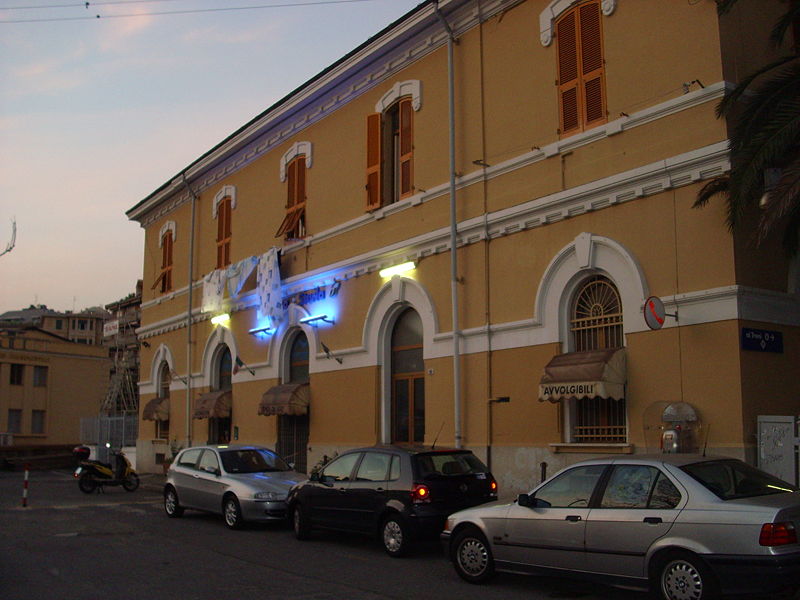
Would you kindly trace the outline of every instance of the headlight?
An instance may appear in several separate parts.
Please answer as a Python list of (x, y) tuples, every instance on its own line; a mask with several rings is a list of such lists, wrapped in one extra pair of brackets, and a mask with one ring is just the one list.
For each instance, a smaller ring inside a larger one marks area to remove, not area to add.
[(286, 492), (261, 491), (254, 494), (254, 499), (274, 501), (285, 500), (286, 498)]

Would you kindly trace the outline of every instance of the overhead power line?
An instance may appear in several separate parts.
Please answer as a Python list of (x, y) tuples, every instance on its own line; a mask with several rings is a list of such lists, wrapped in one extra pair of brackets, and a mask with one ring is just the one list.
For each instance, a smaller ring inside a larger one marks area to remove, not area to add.
[[(76, 21), (107, 19), (132, 18), (148, 16), (157, 16), (180, 15), (240, 11), (275, 8), (286, 8), (361, 2), (373, 2), (377, 0), (307, 0), (309, 1), (286, 4), (271, 4), (203, 9), (191, 9), (168, 11), (158, 11), (138, 13), (101, 15), (100, 14), (77, 17), (59, 17), (45, 18), (0, 20), (0, 24), (41, 23), (49, 22)], [(111, 1), (103, 3), (99, 2), (93, 4), (119, 4), (137, 2), (154, 1), (152, 0), (118, 0), (115, 2)], [(67, 5), (70, 7), (85, 6), (81, 5)], [(161, 1), (171, 1), (169, 0), (157, 0)], [(22, 7), (11, 7), (16, 9)]]

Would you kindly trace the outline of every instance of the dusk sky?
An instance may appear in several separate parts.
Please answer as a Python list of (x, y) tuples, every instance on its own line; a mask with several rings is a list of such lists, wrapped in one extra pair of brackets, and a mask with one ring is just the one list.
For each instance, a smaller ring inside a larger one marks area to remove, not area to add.
[(249, 120), (422, 1), (418, 0), (125, 0), (84, 3), (67, 0), (0, 0), (0, 253), (11, 240), (12, 222), (17, 221), (16, 247), (0, 257), (0, 313), (42, 303), (55, 310), (80, 310), (113, 302), (133, 292), (142, 272), (143, 230), (124, 215), (126, 211)]

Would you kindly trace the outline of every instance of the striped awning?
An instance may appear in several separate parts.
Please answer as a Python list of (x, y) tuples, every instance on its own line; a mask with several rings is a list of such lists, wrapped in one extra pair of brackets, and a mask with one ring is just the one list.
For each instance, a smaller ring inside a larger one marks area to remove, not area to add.
[(258, 411), (258, 415), (289, 415), (298, 416), (307, 414), (310, 401), (310, 387), (308, 383), (296, 383), (279, 385), (273, 387), (263, 394)]
[(609, 349), (566, 353), (553, 357), (544, 370), (539, 387), (539, 400), (555, 402), (570, 398), (596, 397), (620, 400), (625, 397), (626, 370), (626, 356), (624, 348)]
[(223, 418), (231, 416), (232, 394), (231, 390), (209, 392), (201, 395), (195, 400), (194, 405), (193, 418), (197, 419), (212, 418)]
[(170, 406), (169, 398), (156, 398), (149, 401), (145, 406), (143, 410), (142, 417), (143, 420), (158, 421), (168, 421)]

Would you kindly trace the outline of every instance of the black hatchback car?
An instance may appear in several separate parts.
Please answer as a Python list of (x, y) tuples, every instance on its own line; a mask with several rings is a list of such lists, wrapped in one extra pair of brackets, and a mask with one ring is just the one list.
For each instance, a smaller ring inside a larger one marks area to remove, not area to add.
[(297, 539), (306, 539), (313, 528), (358, 532), (379, 536), (387, 553), (392, 556), (401, 556), (407, 552), (412, 541), (425, 538), (435, 538), (441, 533), (447, 516), (453, 512), (497, 499), (497, 483), (484, 464), (467, 449), (434, 449), (417, 446), (403, 447), (386, 445), (350, 450), (338, 456), (304, 482), (296, 484), (290, 491), (287, 501), (289, 517)]

